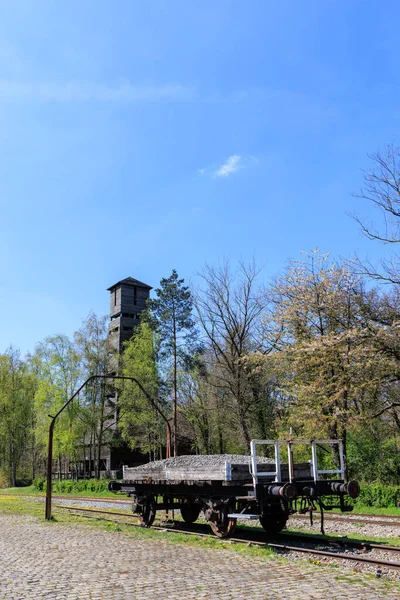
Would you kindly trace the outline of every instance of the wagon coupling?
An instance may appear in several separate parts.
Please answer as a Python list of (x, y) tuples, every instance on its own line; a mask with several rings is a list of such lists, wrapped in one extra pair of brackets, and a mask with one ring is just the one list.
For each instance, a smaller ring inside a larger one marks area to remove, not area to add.
[(348, 483), (336, 482), (331, 482), (331, 488), (333, 492), (343, 494), (347, 494), (354, 499), (358, 497), (360, 493), (360, 486), (358, 481), (354, 480), (350, 480)]
[(108, 491), (112, 492), (116, 492), (121, 490), (122, 488), (121, 483), (113, 480), (109, 482), (108, 487)]
[(289, 500), (294, 499), (296, 495), (296, 488), (294, 484), (290, 483), (286, 483), (282, 485), (268, 485), (265, 489), (267, 495), (284, 497)]

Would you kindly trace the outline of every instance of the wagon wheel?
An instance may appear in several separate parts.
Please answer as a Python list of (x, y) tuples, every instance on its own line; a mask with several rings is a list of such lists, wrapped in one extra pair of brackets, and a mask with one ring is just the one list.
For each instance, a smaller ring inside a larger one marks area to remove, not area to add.
[(216, 510), (212, 512), (210, 523), (211, 530), (216, 536), (220, 538), (224, 538), (230, 536), (235, 531), (237, 522), (237, 518), (228, 518), (228, 514), (234, 512), (234, 505), (225, 504), (221, 506), (220, 510)]
[(185, 523), (190, 524), (194, 523), (198, 519), (201, 509), (201, 505), (195, 503), (188, 499), (184, 499), (181, 504), (180, 507), (181, 516)]
[(154, 496), (151, 495), (144, 499), (140, 506), (138, 506), (139, 518), (141, 522), (142, 526), (149, 527), (153, 524), (156, 514), (156, 502)]
[(287, 517), (285, 514), (276, 514), (266, 513), (261, 515), (259, 519), (262, 526), (265, 532), (269, 535), (273, 536), (280, 532), (286, 527)]

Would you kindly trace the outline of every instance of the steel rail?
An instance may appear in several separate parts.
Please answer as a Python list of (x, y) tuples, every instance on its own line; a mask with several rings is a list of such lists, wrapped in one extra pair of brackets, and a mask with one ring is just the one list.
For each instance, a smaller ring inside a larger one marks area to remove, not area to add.
[(60, 505), (55, 505), (55, 508), (70, 510), (81, 512), (91, 512), (95, 513), (113, 515), (118, 516), (122, 516), (130, 518), (139, 518), (139, 517), (132, 514), (126, 513), (109, 511), (97, 509), (93, 509), (81, 507), (68, 506)]
[(77, 496), (70, 496), (68, 493), (68, 496), (63, 495), (61, 496), (53, 495), (53, 499), (58, 500), (77, 500), (85, 502), (90, 502), (94, 503), (97, 502), (115, 504), (127, 504), (132, 505), (132, 500), (124, 500), (126, 499), (117, 500), (114, 498), (98, 497), (100, 498)]
[[(328, 516), (324, 515), (324, 521), (331, 521), (338, 522), (342, 521), (347, 524), (352, 523), (367, 524), (371, 524), (387, 526), (391, 526), (400, 527), (400, 519), (396, 521), (383, 520), (379, 520), (374, 517), (370, 519), (352, 518), (347, 519), (344, 517), (334, 517), (330, 515)], [(309, 518), (305, 515), (291, 515), (290, 519), (295, 519), (304, 520)], [(318, 517), (316, 513), (315, 521), (318, 522)]]
[(286, 537), (300, 541), (307, 542), (311, 541), (323, 544), (328, 544), (334, 546), (349, 547), (358, 548), (363, 550), (374, 549), (400, 553), (400, 546), (395, 546), (387, 544), (367, 541), (352, 540), (348, 540), (341, 538), (330, 537), (326, 539), (318, 536), (306, 535), (299, 535), (289, 532), (282, 532), (278, 535), (281, 537)]
[[(234, 543), (242, 543), (275, 549), (275, 550), (289, 552), (296, 552), (326, 557), (337, 560), (341, 560), (371, 564), (377, 566), (390, 568), (394, 570), (400, 570), (400, 563), (357, 555), (352, 555), (308, 548), (273, 542), (268, 542), (243, 538), (230, 537), (219, 540)], [(149, 528), (158, 531), (173, 533), (180, 533), (186, 535), (190, 535), (212, 539), (219, 539), (211, 534), (162, 526), (153, 526)], [(56, 507), (72, 511), (91, 513), (98, 513), (110, 515), (127, 517), (128, 519), (136, 517), (125, 513), (117, 513), (109, 511), (104, 511), (96, 509), (87, 509), (79, 507), (68, 507), (60, 505)], [(375, 549), (399, 552), (400, 548), (387, 546), (371, 545), (370, 547), (377, 547)], [(142, 527), (144, 525), (111, 520), (117, 524), (126, 524), (130, 526)], [(323, 540), (318, 537), (318, 542), (335, 543), (331, 540)], [(347, 545), (352, 546), (351, 540)], [(102, 519), (102, 517), (97, 518)]]

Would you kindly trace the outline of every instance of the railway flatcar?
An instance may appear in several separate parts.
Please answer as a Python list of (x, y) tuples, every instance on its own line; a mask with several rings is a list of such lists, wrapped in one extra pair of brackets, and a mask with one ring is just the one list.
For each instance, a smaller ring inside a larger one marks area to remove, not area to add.
[[(251, 455), (200, 455), (180, 456), (150, 463), (134, 468), (124, 467), (122, 482), (112, 481), (109, 485), (110, 491), (127, 493), (132, 499), (132, 508), (142, 521), (143, 526), (150, 527), (153, 523), (158, 510), (179, 509), (185, 523), (194, 523), (202, 512), (216, 537), (227, 537), (233, 533), (238, 519), (260, 522), (267, 534), (274, 535), (284, 528), (290, 515), (297, 512), (313, 514), (314, 509), (321, 511), (321, 530), (323, 531), (323, 510), (340, 509), (345, 512), (353, 509), (346, 501), (347, 497), (356, 498), (361, 490), (356, 480), (346, 481), (345, 457), (341, 440), (290, 440), (251, 440)], [(320, 468), (319, 462), (322, 451), (332, 456), (334, 450), (339, 466), (332, 468)], [(294, 462), (294, 449), (299, 445), (310, 454), (310, 458), (302, 462)], [(260, 457), (260, 448), (272, 449), (273, 458)], [(287, 459), (284, 463), (282, 455)]]

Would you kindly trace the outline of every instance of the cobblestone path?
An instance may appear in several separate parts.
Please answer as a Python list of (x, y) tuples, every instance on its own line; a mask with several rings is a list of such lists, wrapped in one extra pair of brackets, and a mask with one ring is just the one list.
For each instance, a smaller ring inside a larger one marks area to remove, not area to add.
[(359, 574), (353, 582), (346, 571), (271, 559), (267, 561), (243, 556), (229, 550), (204, 548), (190, 545), (169, 543), (161, 539), (134, 539), (124, 534), (84, 526), (63, 524), (45, 524), (31, 517), (0, 514), (0, 600), (46, 599), (69, 600), (114, 600), (203, 599), (226, 600), (249, 599), (253, 600), (268, 599), (285, 600), (334, 599), (368, 600), (400, 597), (396, 592), (387, 590), (382, 580), (369, 580)]

